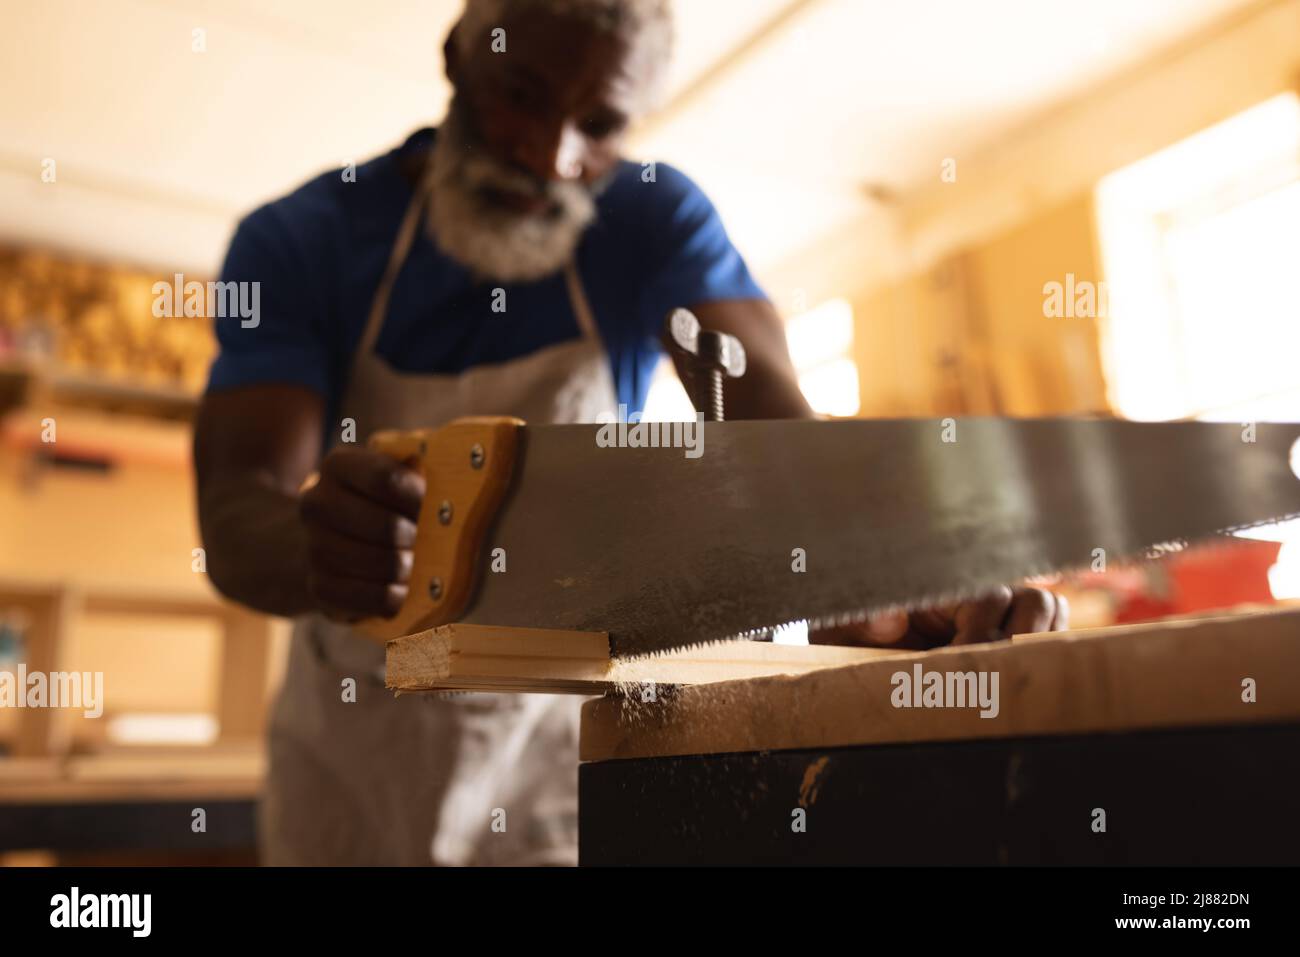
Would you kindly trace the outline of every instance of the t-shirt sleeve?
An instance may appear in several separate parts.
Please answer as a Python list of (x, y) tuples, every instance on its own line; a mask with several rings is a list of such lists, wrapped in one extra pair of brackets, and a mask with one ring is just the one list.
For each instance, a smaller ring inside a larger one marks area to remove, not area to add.
[(657, 167), (657, 185), (666, 191), (666, 196), (656, 197), (655, 208), (663, 213), (657, 216), (656, 240), (661, 254), (661, 263), (645, 292), (644, 314), (655, 327), (651, 332), (657, 336), (658, 326), (670, 309), (719, 300), (766, 298), (740, 254), (730, 241), (719, 214), (708, 196), (686, 175), (672, 167), (661, 164)]
[(252, 294), (257, 307), (253, 318), (219, 317), (212, 319), (219, 350), (209, 373), (208, 392), (260, 384), (297, 384), (330, 398), (331, 361), (326, 326), (327, 310), (320, 282), (313, 281), (311, 265), (275, 205), (260, 208), (241, 221), (230, 244), (221, 273), (221, 281), (256, 284), (245, 288), (243, 302)]

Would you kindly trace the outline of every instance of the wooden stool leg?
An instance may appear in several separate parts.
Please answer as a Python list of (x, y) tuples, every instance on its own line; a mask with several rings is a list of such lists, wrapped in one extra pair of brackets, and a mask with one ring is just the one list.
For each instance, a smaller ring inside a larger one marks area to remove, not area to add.
[[(28, 673), (39, 672), (48, 677), (59, 670), (66, 638), (80, 605), (77, 594), (60, 589), (52, 595), (35, 598), (24, 603), (30, 616), (30, 624), (25, 637), (26, 650), (24, 663)], [(39, 757), (63, 754), (69, 749), (70, 731), (67, 712), (50, 707), (20, 709), (13, 754), (17, 757)], [(18, 689), (18, 694), (26, 694), (25, 689)]]
[(222, 742), (256, 739), (263, 734), (266, 717), (272, 619), (233, 606), (226, 615), (222, 649), (218, 711), (219, 737)]

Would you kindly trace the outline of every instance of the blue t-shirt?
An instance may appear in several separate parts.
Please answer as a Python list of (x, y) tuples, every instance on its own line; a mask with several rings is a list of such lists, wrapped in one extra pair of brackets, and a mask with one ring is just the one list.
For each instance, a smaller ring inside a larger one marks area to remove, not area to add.
[[(244, 328), (238, 318), (214, 320), (220, 351), (210, 371), (209, 391), (255, 384), (286, 383), (309, 387), (326, 398), (332, 416), (337, 409), (354, 352), (414, 186), (398, 170), (402, 154), (431, 147), (434, 130), (420, 130), (399, 148), (356, 168), (355, 182), (345, 182), (339, 170), (323, 174), (285, 197), (255, 210), (238, 224), (222, 270), (222, 282), (260, 281), (259, 324)], [(643, 182), (642, 165), (623, 161), (597, 203), (597, 214), (577, 250), (578, 269), (608, 355), (620, 402), (633, 411), (643, 408), (650, 377), (661, 352), (659, 334), (669, 309), (711, 301), (763, 297), (707, 196), (679, 170), (656, 163), (653, 182)], [(375, 351), (397, 371), (454, 374), (475, 366), (514, 359), (580, 335), (562, 273), (531, 283), (474, 282), (466, 269), (440, 252), (421, 229), (394, 286)], [(493, 312), (493, 288), (505, 288), (507, 309)]]

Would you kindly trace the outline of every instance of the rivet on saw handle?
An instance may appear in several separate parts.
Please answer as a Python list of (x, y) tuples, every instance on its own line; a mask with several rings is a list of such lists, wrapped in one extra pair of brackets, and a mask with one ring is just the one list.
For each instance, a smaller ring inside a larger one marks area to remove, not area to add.
[(384, 641), (458, 620), (469, 604), (477, 585), (484, 539), (509, 488), (523, 419), (507, 417), (466, 417), (438, 429), (377, 432), (370, 438), (369, 446), (400, 461), (415, 459), (426, 481), (426, 492), (417, 527), (411, 576), (407, 597), (398, 614), (389, 619), (371, 618), (356, 626), (373, 639)]

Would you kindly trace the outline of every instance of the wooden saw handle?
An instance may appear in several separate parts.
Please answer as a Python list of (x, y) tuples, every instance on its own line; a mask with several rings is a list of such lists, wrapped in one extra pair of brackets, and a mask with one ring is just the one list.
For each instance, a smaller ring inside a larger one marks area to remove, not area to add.
[(427, 484), (419, 518), (408, 595), (400, 611), (392, 618), (370, 618), (356, 624), (370, 638), (383, 641), (458, 620), (474, 594), (484, 538), (509, 487), (517, 451), (521, 418), (501, 417), (462, 417), (439, 429), (377, 431), (369, 440), (369, 446), (400, 461), (415, 458)]

